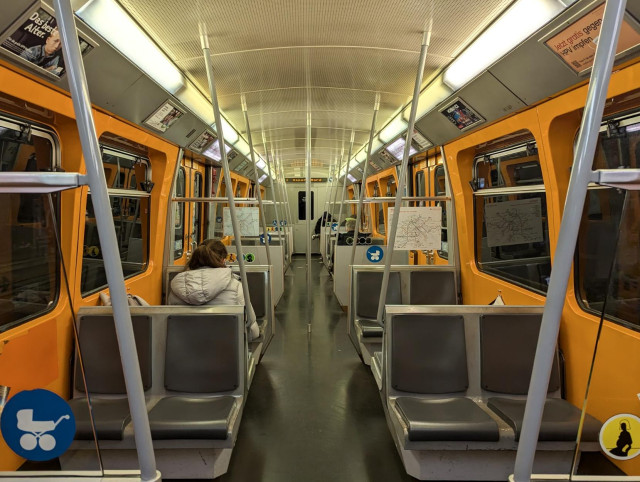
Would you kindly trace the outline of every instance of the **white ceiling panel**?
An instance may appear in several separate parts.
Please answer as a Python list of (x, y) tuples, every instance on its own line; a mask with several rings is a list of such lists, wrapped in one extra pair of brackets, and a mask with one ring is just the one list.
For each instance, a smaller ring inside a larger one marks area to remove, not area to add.
[(287, 165), (305, 158), (306, 112), (310, 109), (312, 120), (312, 156), (325, 165), (347, 148), (352, 129), (356, 134), (354, 152), (367, 142), (375, 95), (380, 92), (381, 101), (377, 130), (381, 128), (411, 100), (423, 30), (431, 23), (433, 27), (432, 40), (426, 62), (423, 85), (433, 78), (500, 13), (511, 4), (512, 0), (257, 0), (118, 0), (156, 41), (183, 72), (208, 96), (208, 87), (198, 32), (198, 22), (205, 21), (208, 31), (220, 105), (229, 122), (243, 135), (246, 130), (240, 99), (241, 94), (246, 94), (254, 143), (259, 152), (264, 152), (263, 131), (269, 146), (279, 146), (278, 154)]

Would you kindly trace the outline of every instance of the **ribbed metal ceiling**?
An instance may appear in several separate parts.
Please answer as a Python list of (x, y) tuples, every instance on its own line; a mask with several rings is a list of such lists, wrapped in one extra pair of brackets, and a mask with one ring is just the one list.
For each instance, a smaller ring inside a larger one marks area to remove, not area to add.
[(368, 140), (375, 95), (379, 91), (381, 99), (377, 131), (411, 100), (423, 30), (431, 23), (433, 30), (424, 75), (423, 87), (496, 17), (511, 4), (512, 0), (256, 0), (118, 0), (147, 31), (186, 75), (209, 97), (207, 81), (198, 33), (198, 22), (203, 21), (207, 24), (221, 109), (232, 125), (246, 137), (240, 97), (246, 95), (253, 137), (257, 151), (264, 153), (267, 147), (282, 158), (286, 169), (292, 169), (305, 159), (305, 133), (307, 109), (310, 105), (312, 124), (312, 157), (318, 166), (328, 166), (348, 150), (351, 131), (355, 130), (354, 152)]

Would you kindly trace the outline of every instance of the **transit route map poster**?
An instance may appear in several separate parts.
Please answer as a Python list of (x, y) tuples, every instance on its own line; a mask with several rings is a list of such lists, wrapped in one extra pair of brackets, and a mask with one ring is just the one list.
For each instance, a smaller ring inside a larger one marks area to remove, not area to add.
[[(41, 7), (33, 11), (26, 20), (11, 30), (8, 36), (3, 37), (3, 41), (0, 45), (3, 50), (18, 57), (24, 63), (59, 78), (65, 73), (65, 65), (63, 56), (62, 41), (55, 17), (45, 9)], [(93, 46), (85, 39), (79, 37), (80, 48), (83, 56), (92, 50)]]
[[(441, 207), (401, 207), (398, 218), (398, 222), (394, 244), (394, 250), (437, 250), (441, 249), (441, 232), (442, 212)], [(390, 207), (388, 210), (387, 222), (390, 226), (393, 215), (394, 208)]]
[(541, 204), (540, 198), (490, 203), (485, 205), (485, 219), (488, 247), (505, 246), (528, 243), (544, 242), (542, 225)]
[[(552, 37), (545, 41), (545, 45), (575, 72), (580, 73), (592, 67), (594, 60), (596, 48), (601, 30), (605, 6), (603, 3)], [(626, 51), (640, 44), (640, 27), (627, 13), (622, 24), (617, 47), (616, 54)]]
[[(259, 207), (238, 207), (235, 209), (241, 236), (245, 237), (255, 237), (259, 236)], [(232, 236), (234, 235), (230, 211), (229, 207), (224, 207), (223, 212), (223, 236)]]

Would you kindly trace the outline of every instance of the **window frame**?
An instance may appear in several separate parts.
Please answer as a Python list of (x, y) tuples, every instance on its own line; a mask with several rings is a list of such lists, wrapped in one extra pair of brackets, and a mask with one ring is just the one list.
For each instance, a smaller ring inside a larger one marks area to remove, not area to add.
[[(51, 158), (50, 169), (52, 172), (59, 171), (61, 167), (61, 151), (59, 139), (56, 132), (51, 128), (45, 125), (25, 119), (0, 111), (0, 127), (21, 131), (28, 129), (30, 134), (48, 140), (51, 146)], [(54, 240), (55, 244), (54, 249), (56, 254), (55, 279), (55, 288), (52, 298), (42, 311), (36, 312), (31, 315), (8, 323), (0, 326), (0, 335), (32, 321), (42, 317), (50, 313), (56, 309), (60, 301), (63, 278), (61, 273), (63, 260), (60, 255), (59, 244), (62, 239)], [(58, 235), (61, 235), (61, 215), (62, 209), (61, 196), (57, 195), (54, 202), (56, 230)], [(18, 194), (29, 194), (27, 193), (15, 193)]]
[[(478, 230), (484, 222), (484, 214), (482, 223), (478, 223), (478, 207), (477, 203), (479, 198), (540, 193), (544, 194), (546, 203), (546, 187), (542, 178), (542, 183), (533, 185), (509, 186), (504, 185), (504, 180), (500, 171), (500, 162), (497, 166), (498, 180), (502, 179), (503, 186), (497, 187), (478, 187), (478, 163), (490, 161), (492, 157), (497, 156), (501, 158), (507, 155), (513, 155), (523, 152), (527, 153), (532, 145), (538, 153), (538, 144), (535, 138), (532, 134), (525, 139), (511, 145), (474, 156), (472, 172), (473, 177), (471, 183), (473, 191), (474, 257), (475, 265), (479, 272), (506, 282), (546, 297), (546, 292), (493, 271), (488, 271), (481, 266), (482, 262), (479, 259), (479, 239)], [(549, 237), (548, 210), (544, 209), (541, 216), (547, 219), (546, 244), (549, 251), (549, 263), (551, 267), (551, 249)], [(539, 257), (532, 258), (517, 258), (522, 260), (531, 259), (539, 259)], [(539, 158), (538, 154), (538, 162), (542, 168)], [(543, 228), (543, 237), (545, 232)]]
[[(124, 276), (125, 280), (144, 274), (148, 270), (150, 263), (150, 255), (149, 251), (150, 243), (151, 197), (151, 193), (141, 189), (115, 188), (107, 187), (107, 194), (111, 203), (111, 198), (147, 199), (148, 210), (147, 217), (147, 221), (149, 224), (149, 233), (146, 240), (143, 239), (146, 245), (146, 257), (141, 270)], [(105, 153), (112, 153), (119, 158), (129, 159), (135, 163), (142, 163), (145, 167), (145, 177), (144, 181), (135, 180), (137, 185), (144, 183), (151, 183), (152, 176), (152, 172), (150, 160), (146, 157), (134, 154), (111, 146), (107, 144), (100, 144), (103, 167)], [(80, 280), (80, 292), (83, 299), (107, 288), (109, 284), (105, 284), (86, 291), (82, 291), (82, 267), (85, 257), (82, 256)], [(88, 205), (91, 192), (89, 187), (85, 199), (85, 211)], [(120, 164), (116, 163), (118, 169), (117, 178), (119, 177)], [(84, 224), (85, 228), (84, 237), (86, 234), (86, 219)]]
[[(606, 320), (613, 323), (636, 332), (640, 332), (640, 324), (634, 324), (629, 321), (610, 314), (603, 310), (599, 310), (588, 306), (583, 298), (583, 290), (581, 286), (580, 246), (580, 236), (578, 232), (573, 261), (574, 296), (579, 308), (585, 313), (599, 318), (602, 317)], [(630, 111), (626, 111), (602, 118), (599, 134), (609, 131), (611, 123), (617, 121), (617, 127), (625, 127), (629, 125), (640, 124), (640, 108)], [(605, 189), (616, 189), (603, 186), (590, 182), (587, 188), (587, 193), (585, 199), (585, 207), (589, 196), (589, 191)], [(577, 131), (574, 138), (573, 149), (574, 154), (578, 141), (579, 131)], [(605, 299), (605, 304), (609, 295), (608, 291), (610, 287), (608, 284)], [(595, 161), (595, 156), (592, 163), (592, 169), (597, 169), (593, 165)], [(600, 147), (599, 138), (596, 148)], [(636, 163), (640, 164), (640, 159), (636, 159)], [(611, 282), (611, 273), (607, 282)], [(582, 227), (582, 219), (581, 217), (580, 230)], [(615, 258), (611, 262), (615, 262)]]

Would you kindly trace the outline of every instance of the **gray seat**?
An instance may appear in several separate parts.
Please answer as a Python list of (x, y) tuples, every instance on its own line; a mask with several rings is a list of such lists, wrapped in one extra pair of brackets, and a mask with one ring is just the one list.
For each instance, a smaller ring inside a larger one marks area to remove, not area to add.
[(238, 361), (239, 355), (237, 324), (236, 317), (232, 315), (183, 314), (167, 316), (167, 336), (165, 360), (165, 388), (170, 391), (194, 393), (219, 393), (235, 390), (239, 385)]
[[(90, 394), (126, 394), (126, 390), (114, 322), (113, 315), (94, 316), (85, 316), (81, 317), (79, 329), (79, 345), (88, 390)], [(151, 318), (147, 316), (132, 316), (134, 334), (144, 389), (148, 390), (151, 386)], [(79, 362), (75, 364), (75, 389), (84, 393), (85, 389)]]
[(247, 272), (247, 281), (250, 294), (251, 304), (255, 312), (256, 318), (261, 319), (266, 317), (268, 312), (267, 306), (266, 289), (267, 282), (266, 277), (266, 273), (262, 272)]
[(436, 394), (463, 392), (468, 388), (468, 379), (464, 324), (463, 316), (457, 315), (437, 315), (408, 314), (395, 316), (392, 325), (391, 351), (392, 355), (391, 374), (392, 387), (396, 390), (413, 393)]
[(409, 397), (399, 397), (395, 401), (399, 413), (408, 428), (408, 437), (410, 441), (499, 441), (498, 425), (493, 419), (470, 399), (463, 397), (440, 399), (424, 399)]
[[(130, 422), (130, 415), (128, 401), (126, 398), (116, 399), (103, 399), (93, 398), (91, 404), (97, 437), (101, 440), (122, 440), (125, 426)], [(76, 398), (69, 402), (76, 421), (76, 429), (75, 438), (81, 440), (93, 440), (94, 436), (90, 418), (89, 410), (86, 398)]]
[(410, 272), (410, 283), (409, 304), (414, 305), (456, 305), (458, 301), (454, 271), (433, 271), (414, 271)]
[[(360, 326), (363, 338), (378, 337), (382, 336), (383, 330), (377, 323), (368, 322), (377, 318), (378, 305), (381, 289), (383, 272), (360, 271), (362, 272), (356, 272), (357, 280), (357, 302), (355, 314), (355, 321)], [(397, 272), (390, 272), (389, 281), (387, 292), (386, 304), (402, 304), (401, 285), (401, 274)]]
[(213, 398), (200, 398), (181, 396), (162, 398), (149, 413), (149, 421), (153, 440), (166, 439), (204, 439), (223, 440), (227, 439), (231, 418), (236, 401), (233, 396), (225, 396)]
[[(580, 410), (568, 402), (558, 398), (550, 398), (546, 400), (539, 435), (539, 441), (576, 441), (577, 433), (581, 414)], [(496, 397), (488, 399), (488, 406), (506, 422), (511, 426), (515, 433), (516, 440), (519, 440), (523, 422), (526, 400)], [(593, 417), (587, 414), (585, 418), (581, 441), (598, 441), (599, 433), (601, 426), (600, 422)]]
[[(506, 394), (523, 395), (527, 394), (533, 365), (542, 315), (538, 314), (493, 314), (480, 316), (481, 370), (481, 380), (482, 388), (486, 390)], [(549, 387), (549, 392), (557, 391), (560, 387), (560, 370), (557, 355), (554, 361)]]
[[(87, 387), (91, 400), (93, 418), (97, 434), (99, 439), (119, 440), (123, 438), (124, 428), (130, 419), (128, 403), (126, 398), (100, 398), (92, 396), (101, 394), (126, 396), (126, 390), (114, 324), (113, 315), (91, 316), (80, 317), (79, 334), (79, 344)], [(144, 390), (151, 388), (152, 376), (151, 343), (151, 318), (147, 316), (132, 316), (132, 321), (137, 352)], [(86, 396), (74, 399), (70, 403), (76, 419), (76, 439), (94, 439)], [(75, 387), (78, 392), (85, 393), (85, 388), (79, 362), (77, 359), (75, 370)]]
[(368, 320), (359, 320), (359, 325), (361, 329), (363, 338), (368, 338), (379, 337), (383, 336), (384, 331), (382, 326), (378, 325), (377, 322)]

